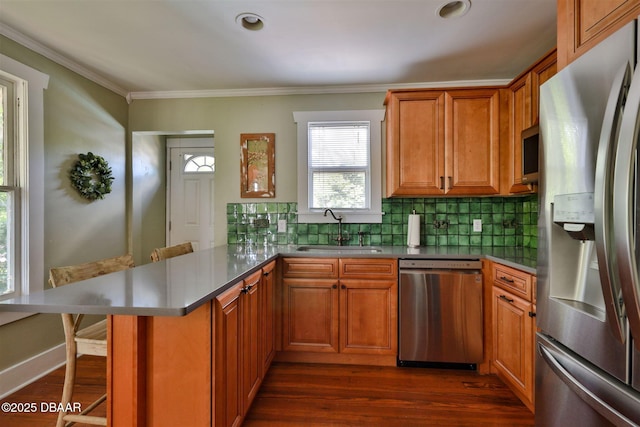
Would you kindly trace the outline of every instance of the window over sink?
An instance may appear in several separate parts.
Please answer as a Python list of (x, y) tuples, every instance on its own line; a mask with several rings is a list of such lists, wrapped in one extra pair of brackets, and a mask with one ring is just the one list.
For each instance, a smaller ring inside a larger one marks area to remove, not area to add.
[(293, 112), (298, 128), (298, 221), (302, 223), (317, 222), (328, 222), (333, 220), (323, 216), (324, 209), (330, 208), (343, 217), (344, 222), (375, 223), (381, 222), (381, 123), (384, 118), (384, 110), (353, 110), (345, 111)]

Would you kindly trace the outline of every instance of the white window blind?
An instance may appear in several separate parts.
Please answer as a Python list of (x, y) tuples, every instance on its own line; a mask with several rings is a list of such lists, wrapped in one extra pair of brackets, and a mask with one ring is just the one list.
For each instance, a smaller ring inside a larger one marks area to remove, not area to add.
[(370, 156), (370, 138), (369, 134), (370, 122), (365, 121), (355, 122), (310, 122), (308, 126), (309, 136), (309, 208), (314, 209), (332, 208), (343, 209), (365, 209), (369, 208)]

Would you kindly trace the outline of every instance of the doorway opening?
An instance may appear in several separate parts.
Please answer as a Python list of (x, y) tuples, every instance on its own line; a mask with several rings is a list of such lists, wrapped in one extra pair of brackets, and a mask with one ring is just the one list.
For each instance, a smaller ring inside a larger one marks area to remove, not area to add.
[[(158, 132), (133, 132), (132, 137), (130, 168), (130, 192), (128, 196), (128, 220), (129, 249), (133, 254), (136, 265), (148, 263), (151, 251), (155, 248), (191, 241), (195, 249), (204, 249), (213, 246), (214, 202), (214, 178), (215, 173), (214, 134), (212, 130), (200, 131)], [(199, 231), (194, 232), (194, 228), (199, 227)]]

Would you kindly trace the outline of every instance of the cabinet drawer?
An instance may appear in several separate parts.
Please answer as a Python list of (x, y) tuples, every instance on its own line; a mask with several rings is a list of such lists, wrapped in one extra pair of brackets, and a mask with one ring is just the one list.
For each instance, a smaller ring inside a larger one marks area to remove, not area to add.
[(339, 260), (341, 278), (358, 278), (379, 279), (397, 278), (397, 267), (398, 261), (394, 259), (377, 259), (343, 258)]
[(493, 264), (493, 281), (495, 285), (512, 292), (524, 298), (530, 302), (532, 296), (531, 275), (522, 271), (499, 264)]
[(337, 258), (284, 258), (282, 261), (282, 273), (284, 277), (311, 278), (338, 278), (338, 273), (339, 271)]

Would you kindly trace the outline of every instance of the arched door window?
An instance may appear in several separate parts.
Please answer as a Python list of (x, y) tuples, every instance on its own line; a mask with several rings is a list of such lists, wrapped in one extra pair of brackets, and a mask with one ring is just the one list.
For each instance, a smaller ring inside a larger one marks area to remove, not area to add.
[(207, 155), (202, 155), (184, 154), (184, 173), (213, 173), (215, 170), (215, 157)]

